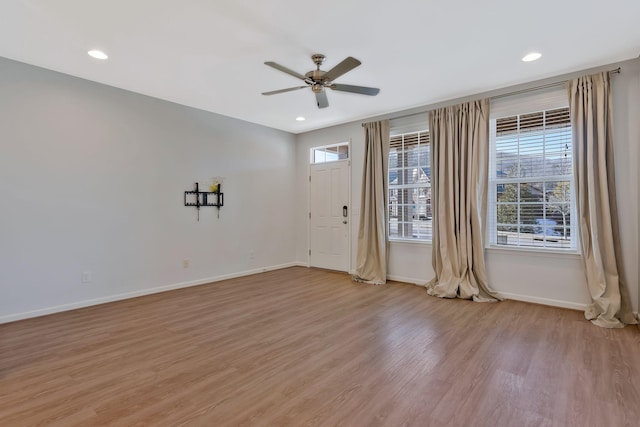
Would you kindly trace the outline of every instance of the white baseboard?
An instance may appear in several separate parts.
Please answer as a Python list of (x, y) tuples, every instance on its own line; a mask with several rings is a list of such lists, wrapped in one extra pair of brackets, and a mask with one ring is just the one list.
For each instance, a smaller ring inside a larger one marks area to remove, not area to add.
[(387, 279), (389, 280), (406, 283), (413, 284), (419, 286), (424, 287), (424, 284), (429, 280), (413, 278), (403, 276), (391, 275), (387, 275)]
[(67, 311), (121, 300), (157, 293), (216, 282), (254, 274), (296, 266), (307, 266), (300, 263), (294, 262), (283, 264), (259, 268), (236, 273), (223, 275), (191, 281), (162, 286), (103, 297), (66, 304), (25, 312), (6, 315), (0, 317), (0, 324)]
[[(544, 305), (579, 310), (585, 310), (587, 306), (586, 304), (572, 302), (524, 295), (501, 292), (497, 292), (498, 295), (505, 299), (515, 300), (519, 301), (528, 302)], [(413, 284), (419, 286), (424, 287), (428, 280), (393, 275), (389, 275), (386, 277), (390, 280)]]
[[(387, 275), (387, 280), (395, 281), (400, 282), (412, 284), (419, 286), (424, 286), (424, 285), (427, 281), (427, 280), (402, 276), (394, 275)], [(356, 273), (355, 270), (352, 270), (348, 273), (353, 276)]]
[(500, 292), (495, 292), (500, 296), (505, 299), (514, 300), (539, 304), (544, 305), (571, 309), (584, 311), (588, 305), (586, 304), (567, 301), (544, 298), (510, 293)]
[[(550, 306), (573, 309), (576, 310), (585, 310), (587, 305), (573, 302), (545, 298), (502, 292), (497, 292), (498, 295), (505, 299), (527, 302)], [(412, 278), (401, 276), (389, 275), (386, 277), (390, 280), (412, 284), (423, 287), (428, 280)]]
[[(41, 309), (31, 311), (0, 316), (0, 324), (36, 317), (117, 301), (157, 293), (231, 279), (295, 266), (308, 267), (306, 262), (292, 262), (283, 264), (265, 267), (202, 279), (145, 289), (137, 291), (119, 294)], [(545, 305), (578, 310), (586, 310), (586, 304), (572, 302), (503, 292), (496, 292), (502, 297), (506, 299), (535, 303)], [(386, 277), (390, 280), (422, 286), (426, 283), (425, 279), (420, 279), (394, 275), (389, 275)], [(640, 323), (640, 316), (639, 312), (633, 313)], [(350, 274), (356, 274), (354, 269)]]

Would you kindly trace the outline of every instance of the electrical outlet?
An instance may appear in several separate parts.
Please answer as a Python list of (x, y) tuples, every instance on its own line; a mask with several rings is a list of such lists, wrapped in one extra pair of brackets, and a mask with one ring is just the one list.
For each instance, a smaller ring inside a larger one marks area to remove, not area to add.
[(188, 259), (184, 259), (183, 262), (183, 268), (189, 268), (189, 261)]
[(253, 250), (252, 249), (249, 253), (249, 259), (253, 260), (255, 256), (255, 254)]
[(92, 279), (91, 272), (87, 271), (81, 273), (81, 283), (85, 284), (87, 283), (91, 283)]

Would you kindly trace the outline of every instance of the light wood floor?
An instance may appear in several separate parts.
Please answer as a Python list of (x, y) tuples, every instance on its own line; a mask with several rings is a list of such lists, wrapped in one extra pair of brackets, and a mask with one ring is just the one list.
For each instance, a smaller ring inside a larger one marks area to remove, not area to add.
[(0, 426), (188, 425), (203, 426), (247, 425), (294, 426), (324, 425), (375, 426), (640, 426), (640, 334), (635, 326), (619, 330), (605, 330), (587, 323), (580, 312), (509, 301), (493, 304), (431, 298), (418, 286), (397, 283), (375, 286), (354, 283), (344, 274), (297, 267), (7, 324), (0, 326)]

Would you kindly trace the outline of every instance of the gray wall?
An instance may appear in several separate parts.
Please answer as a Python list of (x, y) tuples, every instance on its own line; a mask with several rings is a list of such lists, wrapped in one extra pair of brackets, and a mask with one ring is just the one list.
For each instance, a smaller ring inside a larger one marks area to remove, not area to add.
[[(290, 264), (294, 259), (294, 174), (295, 138), (291, 134), (79, 79), (17, 62), (0, 58), (0, 281), (0, 322), (221, 278)], [(192, 189), (195, 181), (203, 183), (213, 176), (224, 176), (225, 204), (217, 220), (215, 208), (202, 208), (197, 223), (195, 208), (183, 207), (183, 191)], [(92, 283), (81, 284), (81, 273), (87, 271), (92, 274)], [(184, 259), (189, 260), (189, 268), (183, 268)]]

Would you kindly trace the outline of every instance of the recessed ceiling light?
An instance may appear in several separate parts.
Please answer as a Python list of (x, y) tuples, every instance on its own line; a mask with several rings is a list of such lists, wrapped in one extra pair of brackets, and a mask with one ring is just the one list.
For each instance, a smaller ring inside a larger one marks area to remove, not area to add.
[(542, 54), (537, 52), (533, 52), (526, 55), (522, 58), (522, 61), (527, 62), (535, 61), (535, 60), (539, 59), (542, 55)]
[(103, 52), (99, 50), (90, 50), (89, 52), (88, 50), (88, 55), (94, 58), (102, 60), (106, 60), (108, 57), (108, 55)]
[(306, 120), (305, 117), (299, 116), (294, 120), (299, 121), (304, 121)]

